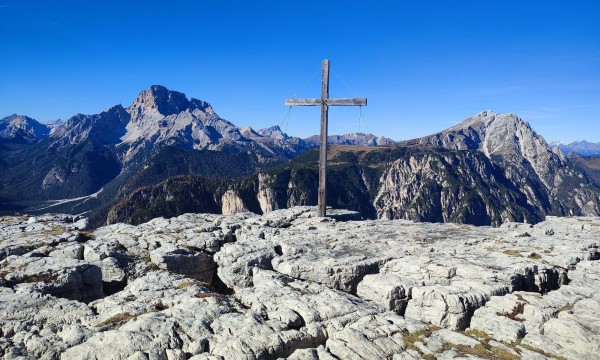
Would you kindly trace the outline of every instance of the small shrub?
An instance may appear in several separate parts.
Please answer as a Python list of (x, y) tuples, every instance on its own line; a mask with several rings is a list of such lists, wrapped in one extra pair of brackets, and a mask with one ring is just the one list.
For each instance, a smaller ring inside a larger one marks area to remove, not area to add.
[(191, 286), (199, 286), (208, 287), (208, 284), (205, 283), (200, 281), (184, 281), (177, 286), (178, 289), (184, 289)]
[(512, 309), (510, 313), (503, 313), (497, 312), (496, 315), (500, 316), (504, 316), (512, 320), (520, 322), (523, 322), (524, 320), (517, 317), (518, 315), (523, 314), (524, 310), (525, 304), (524, 302), (518, 302), (516, 306)]
[(160, 301), (154, 305), (155, 310), (158, 311), (162, 311), (168, 309), (168, 306), (162, 303), (162, 300), (158, 300)]
[(492, 359), (492, 354), (484, 344), (478, 344), (472, 347), (466, 345), (462, 345), (458, 344), (460, 345), (455, 345), (455, 348), (462, 353), (465, 354), (473, 355), (484, 359)]
[(53, 274), (49, 273), (47, 274), (38, 274), (30, 275), (25, 277), (20, 281), (23, 283), (27, 283), (46, 282), (53, 282), (57, 280), (58, 276), (57, 274)]
[(507, 351), (501, 348), (497, 347), (491, 347), (492, 357), (493, 359), (504, 360), (517, 360), (521, 358), (521, 357)]
[(406, 349), (412, 349), (420, 352), (418, 348), (414, 344), (417, 342), (421, 342), (423, 337), (428, 337), (435, 331), (441, 329), (440, 327), (431, 324), (428, 328), (411, 333), (407, 331), (402, 332), (402, 337), (406, 347)]
[[(483, 339), (481, 343), (474, 346), (459, 345), (448, 343), (443, 344), (443, 351), (447, 351), (453, 349), (457, 350), (459, 352), (463, 355), (470, 355), (474, 356), (478, 358), (492, 360), (517, 360), (521, 358), (501, 348), (495, 347), (489, 345), (489, 337), (484, 340)], [(475, 332), (476, 333), (479, 331), (473, 330), (471, 333)], [(486, 336), (488, 334), (482, 333)], [(483, 332), (479, 332), (480, 334)]]

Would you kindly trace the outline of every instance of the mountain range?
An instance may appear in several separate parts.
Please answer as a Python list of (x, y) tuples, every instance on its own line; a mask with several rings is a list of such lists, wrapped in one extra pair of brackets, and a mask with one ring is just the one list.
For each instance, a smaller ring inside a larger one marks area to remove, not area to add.
[[(25, 116), (13, 115), (0, 120), (0, 212), (5, 214), (50, 212), (85, 213), (101, 224), (107, 221), (143, 222), (157, 216), (174, 216), (186, 212), (231, 213), (241, 211), (265, 212), (290, 206), (316, 204), (317, 154), (318, 137), (303, 139), (287, 135), (277, 126), (264, 129), (241, 128), (218, 116), (208, 103), (156, 85), (141, 92), (129, 107), (117, 105), (93, 115), (80, 114), (48, 126)], [(356, 209), (369, 218), (399, 218), (443, 222), (450, 221), (495, 226), (506, 221), (539, 222), (547, 215), (593, 215), (599, 213), (600, 192), (590, 176), (557, 149), (553, 149), (524, 121), (512, 114), (500, 114), (484, 111), (447, 130), (427, 137), (398, 143), (386, 138), (360, 133), (328, 137), (331, 144), (328, 201), (332, 206)], [(369, 147), (348, 145), (374, 145)]]
[(590, 142), (584, 140), (582, 141), (577, 141), (567, 144), (559, 143), (561, 142), (555, 143), (550, 144), (559, 147), (561, 151), (565, 154), (575, 153), (582, 156), (600, 156), (600, 143), (596, 143)]
[[(335, 207), (358, 210), (367, 218), (404, 219), (435, 222), (454, 222), (496, 226), (508, 221), (535, 223), (543, 220), (546, 215), (600, 215), (600, 190), (597, 183), (571, 159), (564, 156), (559, 149), (553, 149), (524, 121), (514, 114), (496, 114), (490, 111), (484, 111), (445, 131), (429, 136), (382, 147), (331, 146), (329, 158), (327, 203)], [(246, 211), (262, 213), (298, 205), (315, 205), (317, 201), (318, 167), (318, 151), (311, 150), (278, 167), (261, 170), (250, 176), (218, 184), (205, 178), (189, 176), (173, 178), (154, 186), (141, 188), (119, 201), (109, 212), (108, 221), (141, 223), (157, 216), (173, 216), (186, 212), (213, 212), (229, 214)]]
[[(240, 128), (218, 116), (208, 103), (194, 98), (188, 100), (185, 94), (155, 85), (140, 93), (130, 106), (114, 105), (95, 115), (78, 114), (66, 120), (45, 125), (25, 116), (13, 115), (0, 120), (0, 211), (11, 213), (18, 211), (34, 213), (42, 211), (61, 211), (71, 213), (97, 212), (131, 191), (140, 187), (155, 184), (172, 176), (193, 174), (211, 178), (233, 178), (251, 174), (255, 171), (283, 163), (310, 149), (314, 144), (299, 138), (288, 136), (277, 126), (256, 131), (250, 128)], [(359, 134), (353, 140), (343, 139), (360, 145), (363, 140), (372, 142), (373, 135)]]

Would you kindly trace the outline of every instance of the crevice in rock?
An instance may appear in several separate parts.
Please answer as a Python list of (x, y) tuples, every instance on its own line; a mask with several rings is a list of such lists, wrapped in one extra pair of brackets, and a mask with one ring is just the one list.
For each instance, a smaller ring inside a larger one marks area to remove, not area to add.
[(328, 355), (337, 360), (343, 360), (341, 359), (337, 356), (329, 351), (329, 349), (327, 349), (328, 353)]
[(370, 275), (377, 274), (380, 272), (380, 268), (385, 262), (381, 263), (383, 264), (377, 263), (369, 264), (365, 266), (357, 277), (353, 279), (353, 281), (350, 285), (350, 289), (349, 293), (357, 297), (357, 288), (361, 281), (362, 282), (365, 276)]
[(282, 256), (283, 254), (282, 248), (281, 245), (276, 245), (274, 248), (275, 253), (279, 256)]
[(112, 281), (108, 282), (104, 281), (102, 282), (105, 296), (110, 296), (124, 290), (127, 285), (127, 279), (126, 279), (122, 281)]
[(306, 325), (305, 319), (297, 312), (293, 310), (290, 310), (298, 316), (298, 320), (297, 323), (291, 324), (289, 324), (288, 328), (295, 330), (299, 330), (305, 327)]
[(218, 275), (218, 266), (217, 266), (214, 271), (211, 284), (210, 289), (220, 294), (225, 295), (232, 295), (234, 294), (234, 290), (228, 287), (222, 280)]
[(525, 268), (523, 273), (513, 275), (511, 279), (511, 292), (519, 291), (532, 292), (536, 292), (544, 295), (550, 291), (559, 289), (562, 284), (567, 284), (569, 280), (566, 272), (559, 273), (558, 269), (554, 268), (539, 270), (534, 266), (531, 268)]
[(76, 241), (79, 243), (85, 243), (89, 241), (94, 239), (92, 235), (90, 233), (86, 232), (79, 232), (78, 236), (76, 237)]

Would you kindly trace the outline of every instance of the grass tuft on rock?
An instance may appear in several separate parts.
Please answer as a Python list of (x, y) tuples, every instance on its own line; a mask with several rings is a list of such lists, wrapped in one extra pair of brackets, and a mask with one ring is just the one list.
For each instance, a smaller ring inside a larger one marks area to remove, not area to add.
[(553, 354), (545, 352), (545, 351), (535, 347), (525, 344), (519, 344), (519, 346), (533, 352), (535, 352), (544, 356), (551, 359), (563, 360), (567, 360), (566, 358)]
[(191, 286), (197, 286), (208, 287), (209, 285), (203, 282), (199, 281), (185, 281), (177, 285), (177, 289), (184, 289)]
[(470, 328), (466, 330), (465, 331), (464, 333), (469, 336), (473, 337), (479, 340), (479, 339), (483, 339), (488, 340), (491, 338), (490, 335), (483, 331), (471, 328)]
[(127, 312), (123, 313), (120, 313), (106, 319), (97, 325), (95, 326), (98, 327), (113, 327), (124, 323), (128, 321), (133, 318), (133, 317), (134, 316)]
[(512, 249), (508, 249), (503, 251), (504, 254), (515, 257), (522, 257), (522, 255), (519, 251)]
[(424, 342), (423, 338), (429, 337), (434, 332), (441, 329), (439, 326), (432, 325), (425, 329), (413, 332), (403, 331), (402, 336), (405, 346), (405, 350), (411, 349), (416, 351), (421, 352), (415, 345), (415, 343), (420, 342)]

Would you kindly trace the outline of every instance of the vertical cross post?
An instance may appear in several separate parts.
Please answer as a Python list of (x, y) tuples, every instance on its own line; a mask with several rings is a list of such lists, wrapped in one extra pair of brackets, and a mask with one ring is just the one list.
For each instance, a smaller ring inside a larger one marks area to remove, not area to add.
[(326, 177), (327, 155), (328, 120), (328, 106), (326, 102), (329, 97), (329, 60), (325, 59), (322, 63), (322, 92), (321, 119), (320, 142), (319, 178), (318, 197), (318, 217), (326, 217)]
[(351, 98), (329, 99), (329, 71), (330, 67), (329, 60), (325, 59), (322, 63), (322, 94), (320, 99), (309, 98), (301, 99), (285, 99), (285, 106), (321, 106), (321, 122), (320, 143), (319, 166), (318, 208), (318, 217), (326, 217), (326, 178), (327, 156), (328, 119), (328, 106), (367, 106), (367, 98)]

